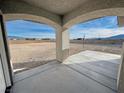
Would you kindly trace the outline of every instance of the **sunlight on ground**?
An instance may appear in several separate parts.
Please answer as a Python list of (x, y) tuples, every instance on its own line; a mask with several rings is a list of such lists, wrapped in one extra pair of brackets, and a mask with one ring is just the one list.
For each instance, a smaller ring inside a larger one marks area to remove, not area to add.
[(80, 63), (84, 63), (95, 62), (99, 60), (100, 61), (104, 61), (102, 60), (107, 61), (113, 61), (114, 64), (114, 60), (117, 60), (121, 58), (121, 56), (119, 55), (113, 54), (102, 52), (93, 51), (85, 50), (87, 51), (83, 51), (77, 54), (75, 54), (67, 58), (64, 62), (64, 64), (71, 64)]
[(15, 72), (19, 72), (27, 69), (25, 68), (20, 68), (19, 69), (15, 69), (13, 70), (14, 74)]

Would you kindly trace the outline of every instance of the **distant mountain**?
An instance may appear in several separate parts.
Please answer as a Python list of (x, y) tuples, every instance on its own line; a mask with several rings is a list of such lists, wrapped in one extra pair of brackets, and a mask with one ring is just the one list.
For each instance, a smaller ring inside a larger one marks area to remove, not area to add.
[(52, 40), (54, 38), (37, 38), (25, 37), (12, 36), (8, 36), (8, 39), (12, 40), (16, 39), (17, 40)]
[(124, 39), (124, 34), (120, 34), (120, 35), (113, 36), (106, 38), (103, 39)]
[[(91, 38), (86, 40), (110, 40), (111, 39), (111, 40), (116, 40), (116, 39), (124, 39), (124, 34), (120, 34), (120, 35), (115, 35), (116, 36), (106, 37), (106, 38)], [(80, 38), (78, 38), (76, 40), (80, 39)], [(82, 38), (81, 38), (82, 39)]]
[(25, 39), (23, 37), (13, 36), (8, 36), (9, 39)]

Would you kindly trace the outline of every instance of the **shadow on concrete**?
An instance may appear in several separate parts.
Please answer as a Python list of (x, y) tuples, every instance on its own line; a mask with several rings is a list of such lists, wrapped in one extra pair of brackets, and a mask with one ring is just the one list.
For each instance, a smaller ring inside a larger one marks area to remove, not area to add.
[(55, 59), (51, 60), (46, 60), (42, 61), (44, 60), (40, 61), (32, 61), (19, 63), (13, 63), (14, 74), (15, 73), (16, 74), (20, 72), (34, 68), (39, 66), (52, 62), (57, 60)]

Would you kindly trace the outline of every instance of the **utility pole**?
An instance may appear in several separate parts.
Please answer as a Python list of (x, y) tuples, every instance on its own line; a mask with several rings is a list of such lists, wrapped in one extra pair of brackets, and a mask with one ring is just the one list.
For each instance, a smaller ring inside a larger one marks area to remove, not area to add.
[(83, 47), (84, 49), (85, 39), (85, 33), (83, 36)]
[(98, 40), (101, 40), (101, 36), (99, 32), (98, 36)]

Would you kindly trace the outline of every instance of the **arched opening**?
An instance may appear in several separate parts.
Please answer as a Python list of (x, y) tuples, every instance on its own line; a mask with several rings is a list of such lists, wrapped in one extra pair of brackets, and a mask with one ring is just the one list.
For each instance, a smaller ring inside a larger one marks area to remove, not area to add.
[(65, 28), (69, 28), (76, 24), (83, 22), (84, 22), (95, 19), (108, 16), (123, 16), (124, 15), (123, 10), (124, 12), (124, 8), (122, 7), (120, 8), (109, 8), (101, 9), (93, 10), (85, 12), (81, 11), (83, 9), (79, 8), (79, 9), (74, 11), (74, 12), (71, 13), (66, 15), (64, 18), (64, 26)]
[(65, 64), (66, 64), (71, 68), (91, 79), (105, 86), (114, 91), (117, 91), (117, 83), (118, 71), (121, 57), (122, 45), (123, 41), (124, 43), (124, 28), (122, 27), (118, 27), (118, 23), (117, 16), (108, 16), (104, 17), (96, 19), (86, 22), (77, 24), (71, 28), (69, 29), (70, 33), (70, 55), (72, 55), (65, 60)]
[[(71, 44), (70, 53), (70, 55), (77, 53), (81, 51), (87, 50), (91, 50), (105, 52), (116, 54), (121, 54), (121, 50), (122, 44), (124, 40), (123, 36), (124, 34), (123, 30), (124, 28), (122, 27), (118, 27), (118, 23), (117, 16), (107, 16), (105, 17), (104, 17), (96, 19), (90, 20), (86, 22), (80, 23), (73, 26), (69, 29), (70, 35), (70, 42), (73, 43), (73, 44)], [(75, 44), (74, 43), (77, 43), (77, 45), (73, 45)], [(74, 46), (78, 46), (76, 47), (74, 49)], [(95, 44), (97, 45), (99, 46), (95, 46)]]
[(52, 27), (46, 24), (34, 22), (33, 21), (21, 20), (11, 20), (6, 22), (6, 27), (8, 38), (10, 50), (11, 61), (13, 65), (13, 69), (15, 73), (21, 72), (38, 66), (43, 65), (50, 62), (56, 61), (56, 46), (55, 42), (56, 40), (55, 33), (55, 29)]

